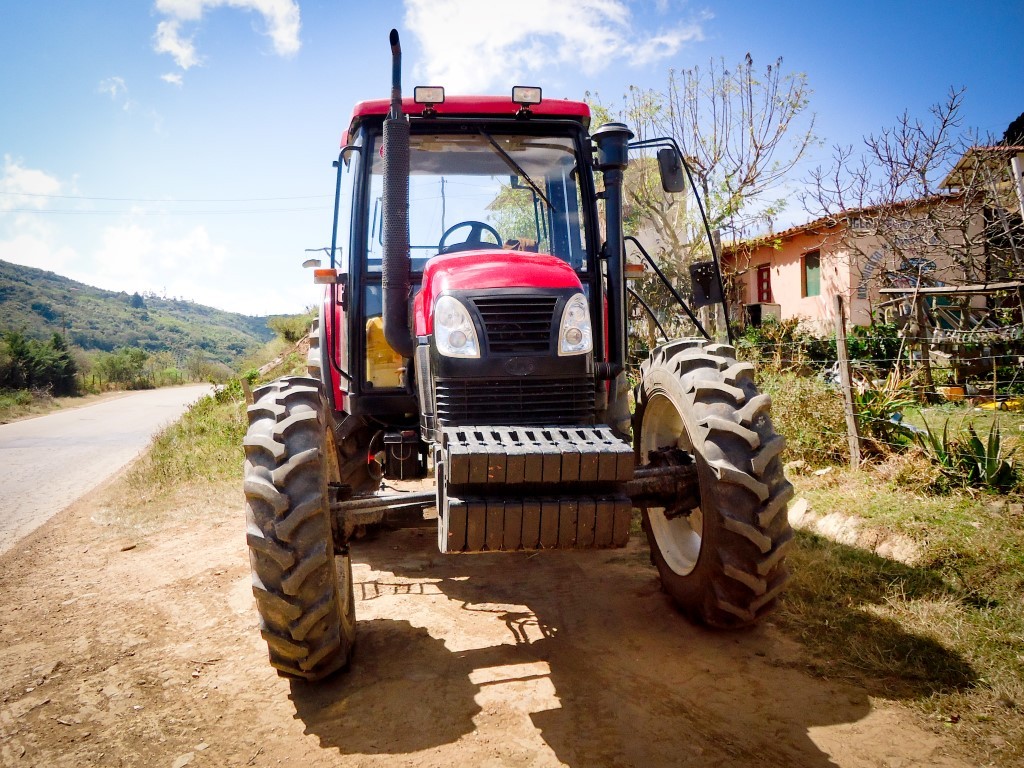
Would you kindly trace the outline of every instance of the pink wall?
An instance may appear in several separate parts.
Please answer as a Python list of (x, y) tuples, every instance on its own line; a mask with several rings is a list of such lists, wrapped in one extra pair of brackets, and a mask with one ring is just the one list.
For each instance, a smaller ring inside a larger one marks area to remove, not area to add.
[[(748, 265), (746, 255), (726, 254), (727, 268), (742, 271), (742, 304), (758, 303), (757, 270), (760, 265), (769, 264), (773, 303), (780, 304), (783, 320), (798, 317), (805, 321), (809, 328), (818, 332), (827, 332), (833, 325), (834, 294), (841, 291), (848, 299), (850, 291), (850, 269), (846, 259), (838, 257), (831, 235), (801, 233), (782, 240), (778, 249), (766, 244), (756, 248), (750, 253)], [(803, 296), (803, 255), (815, 250), (819, 251), (821, 260), (820, 279), (820, 294), (816, 296)]]

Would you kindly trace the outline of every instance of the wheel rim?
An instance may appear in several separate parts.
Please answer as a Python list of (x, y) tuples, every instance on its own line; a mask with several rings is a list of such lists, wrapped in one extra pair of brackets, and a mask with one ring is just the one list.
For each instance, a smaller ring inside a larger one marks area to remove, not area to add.
[[(702, 542), (703, 518), (700, 508), (696, 508), (687, 516), (666, 517), (664, 507), (647, 507), (646, 512), (649, 526), (665, 564), (677, 575), (685, 576), (692, 572), (696, 565), (700, 554)], [(645, 409), (641, 426), (640, 445), (642, 459), (648, 457), (650, 451), (675, 447), (693, 454), (693, 447), (680, 413), (672, 401), (661, 395), (655, 395), (648, 403)]]

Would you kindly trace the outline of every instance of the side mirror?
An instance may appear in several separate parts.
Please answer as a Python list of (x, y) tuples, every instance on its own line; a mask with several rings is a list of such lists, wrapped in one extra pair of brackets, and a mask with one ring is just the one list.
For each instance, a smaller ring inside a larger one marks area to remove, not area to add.
[(673, 148), (665, 147), (656, 152), (663, 190), (669, 193), (678, 193), (686, 190), (686, 178), (680, 156)]
[(321, 259), (317, 258), (310, 258), (305, 260), (302, 264), (302, 268), (317, 268), (321, 266)]

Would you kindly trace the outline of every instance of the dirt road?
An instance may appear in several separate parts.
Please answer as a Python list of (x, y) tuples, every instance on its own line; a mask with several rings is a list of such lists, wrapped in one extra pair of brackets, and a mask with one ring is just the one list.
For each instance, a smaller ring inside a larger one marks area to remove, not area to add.
[(230, 487), (212, 497), (178, 500), (145, 535), (108, 523), (118, 515), (117, 489), (97, 492), (28, 537), (23, 547), (0, 557), (0, 766), (484, 766), (489, 767), (594, 766), (821, 766), (967, 766), (955, 743), (897, 703), (874, 698), (870, 690), (809, 675), (803, 649), (767, 624), (751, 632), (719, 633), (698, 629), (677, 615), (663, 596), (641, 541), (617, 552), (441, 557), (429, 531), (395, 531), (354, 547), (359, 640), (352, 669), (318, 686), (287, 682), (271, 671), (257, 629), (244, 542), (241, 493)]
[(0, 535), (0, 553), (7, 551), (15, 542), (75, 500), (108, 478), (140, 453), (158, 429), (179, 417), (188, 405), (211, 390), (208, 384), (131, 393), (119, 398), (0, 426)]

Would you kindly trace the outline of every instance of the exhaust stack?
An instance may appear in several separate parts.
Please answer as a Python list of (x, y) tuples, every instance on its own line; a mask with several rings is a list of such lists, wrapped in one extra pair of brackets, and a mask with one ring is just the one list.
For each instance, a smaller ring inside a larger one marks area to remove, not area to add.
[(409, 247), (409, 196), (410, 126), (402, 111), (401, 80), (401, 51), (398, 31), (392, 28), (390, 35), (392, 55), (392, 86), (390, 111), (384, 122), (383, 137), (384, 164), (383, 187), (383, 243), (382, 276), (383, 298), (382, 318), (385, 338), (390, 346), (405, 358), (412, 358), (414, 351), (414, 340), (409, 321), (409, 308), (411, 263)]

